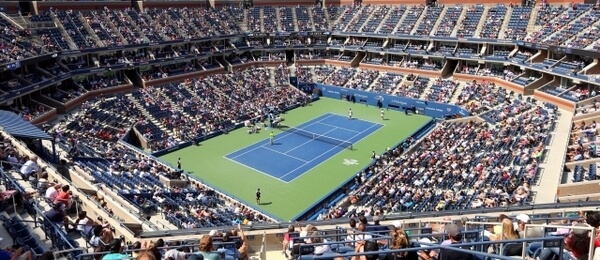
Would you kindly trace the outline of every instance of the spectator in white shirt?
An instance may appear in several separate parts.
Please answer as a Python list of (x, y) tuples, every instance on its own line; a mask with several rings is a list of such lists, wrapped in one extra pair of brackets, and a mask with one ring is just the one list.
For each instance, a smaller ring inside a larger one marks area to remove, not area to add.
[(366, 233), (366, 225), (363, 223), (359, 223), (357, 229), (358, 230), (357, 234), (354, 235), (354, 240), (358, 240), (362, 241), (371, 240), (372, 238), (372, 236), (370, 234)]
[(23, 176), (28, 177), (36, 173), (39, 169), (39, 167), (37, 163), (38, 159), (38, 157), (36, 156), (32, 156), (25, 164), (24, 163), (20, 169), (20, 172)]
[(185, 260), (186, 258), (186, 250), (189, 251), (189, 249), (187, 248), (182, 248), (180, 247), (180, 243), (179, 241), (175, 241), (173, 245), (172, 244), (173, 248), (165, 252), (164, 257), (165, 259), (169, 258), (173, 258), (175, 260)]
[(54, 201), (58, 194), (62, 186), (61, 184), (57, 184), (47, 189), (45, 194), (45, 198), (49, 199), (50, 201)]
[(93, 229), (95, 224), (94, 220), (87, 216), (87, 212), (85, 211), (80, 211), (78, 215), (78, 219), (76, 221), (77, 225), (76, 229), (84, 234), (87, 238), (92, 237), (93, 233), (92, 232)]

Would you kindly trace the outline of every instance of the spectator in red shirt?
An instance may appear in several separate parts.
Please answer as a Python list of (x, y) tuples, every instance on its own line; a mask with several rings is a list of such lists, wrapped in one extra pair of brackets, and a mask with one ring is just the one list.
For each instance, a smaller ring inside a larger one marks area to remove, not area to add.
[(56, 197), (54, 201), (54, 203), (62, 203), (62, 206), (61, 206), (65, 212), (69, 209), (71, 205), (69, 189), (70, 189), (69, 185), (66, 185), (62, 187), (61, 190)]

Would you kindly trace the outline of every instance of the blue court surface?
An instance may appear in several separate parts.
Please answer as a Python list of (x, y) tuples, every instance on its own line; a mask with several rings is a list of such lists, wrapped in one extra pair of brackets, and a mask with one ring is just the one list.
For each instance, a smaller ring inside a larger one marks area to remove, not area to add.
[[(344, 116), (329, 113), (294, 127), (303, 133), (289, 131), (276, 134), (273, 146), (268, 138), (243, 148), (225, 156), (226, 158), (280, 180), (284, 182), (290, 182), (345, 149), (350, 149), (345, 144), (350, 143), (354, 144), (381, 128), (384, 125), (355, 118), (351, 120)], [(269, 135), (265, 129), (261, 134)], [(315, 133), (312, 137), (305, 133)], [(343, 145), (333, 144), (337, 142)]]

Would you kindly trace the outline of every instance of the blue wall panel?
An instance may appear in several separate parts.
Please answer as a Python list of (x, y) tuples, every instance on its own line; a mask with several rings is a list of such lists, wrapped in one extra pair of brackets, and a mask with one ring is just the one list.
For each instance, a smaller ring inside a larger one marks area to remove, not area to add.
[(315, 87), (321, 90), (323, 96), (331, 98), (340, 99), (346, 96), (350, 96), (354, 95), (356, 102), (365, 103), (376, 107), (378, 100), (381, 100), (383, 107), (398, 110), (403, 110), (403, 108), (411, 108), (414, 106), (419, 114), (422, 114), (436, 118), (443, 118), (450, 115), (458, 115), (462, 117), (470, 116), (470, 113), (464, 109), (458, 106), (444, 103), (440, 103), (409, 98), (365, 91), (345, 88), (329, 85), (319, 84), (315, 84)]

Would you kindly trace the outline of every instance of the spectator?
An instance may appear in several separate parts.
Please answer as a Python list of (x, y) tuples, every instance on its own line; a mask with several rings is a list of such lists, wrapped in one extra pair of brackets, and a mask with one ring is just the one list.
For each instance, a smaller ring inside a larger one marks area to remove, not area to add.
[[(502, 232), (500, 236), (496, 236), (490, 237), (490, 240), (496, 241), (501, 240), (516, 240), (520, 238), (519, 233), (515, 229), (513, 223), (509, 218), (502, 219)], [(507, 256), (521, 256), (523, 251), (523, 243), (508, 243), (510, 244), (505, 244), (503, 248), (502, 255)]]
[[(588, 230), (582, 229), (572, 229), (571, 232), (565, 240), (565, 248), (563, 252), (563, 259), (569, 259), (586, 260), (590, 258), (589, 251), (591, 238)], [(543, 248), (539, 256), (539, 260), (550, 260), (560, 255), (559, 248)], [(585, 224), (576, 224), (575, 227), (590, 227), (589, 225)]]
[(37, 173), (39, 169), (38, 162), (38, 157), (33, 155), (30, 159), (29, 157), (26, 162), (21, 166), (20, 171), (20, 172), (24, 179), (27, 179), (34, 174), (38, 174)]
[[(474, 259), (472, 254), (446, 249), (440, 249), (440, 259), (449, 260), (472, 260)], [(446, 231), (448, 235), (449, 239), (451, 245), (458, 244), (462, 243), (463, 236), (459, 226), (455, 224), (450, 224), (446, 227)]]
[(221, 260), (221, 257), (219, 253), (213, 252), (213, 239), (211, 236), (205, 235), (200, 239), (199, 244), (199, 250), (198, 254), (203, 256), (203, 259), (210, 260)]
[[(409, 239), (406, 233), (402, 228), (394, 227), (391, 232), (392, 242), (391, 240), (390, 250), (397, 250), (401, 249), (410, 248), (410, 244)], [(411, 251), (409, 252), (404, 252), (392, 254), (385, 254), (385, 260), (418, 260), (419, 257), (416, 251)]]
[(37, 258), (39, 260), (55, 260), (54, 252), (50, 251), (47, 251), (42, 254), (42, 255)]
[(52, 208), (44, 213), (45, 218), (54, 223), (60, 223), (62, 222), (64, 226), (66, 231), (71, 231), (70, 227), (69, 226), (69, 220), (62, 207), (62, 203), (56, 203), (52, 204)]
[(54, 200), (55, 205), (56, 204), (61, 204), (61, 206), (65, 212), (69, 210), (71, 206), (71, 199), (69, 189), (70, 189), (69, 185), (64, 185), (66, 186), (62, 186), (61, 191), (59, 192)]
[(95, 224), (94, 220), (87, 216), (87, 212), (85, 211), (80, 211), (77, 219), (75, 222), (77, 226), (76, 227), (77, 230), (80, 231), (83, 236), (87, 239), (91, 238), (93, 235), (93, 231)]
[(122, 253), (122, 241), (119, 239), (114, 239), (113, 241), (108, 244), (108, 249), (110, 253), (102, 257), (102, 260), (112, 260), (127, 259), (131, 258), (127, 255)]
[(3, 250), (0, 250), (0, 259), (5, 260), (30, 260), (32, 259), (31, 252), (29, 251), (24, 252), (24, 251), (23, 247), (17, 245), (13, 245), (13, 246), (7, 248)]
[(175, 241), (171, 246), (172, 248), (166, 251), (164, 255), (164, 258), (171, 258), (174, 260), (185, 260), (186, 258), (188, 252), (189, 254), (189, 248), (187, 247), (182, 247), (180, 242), (179, 241)]
[(45, 194), (45, 198), (50, 201), (52, 202), (55, 201), (56, 198), (60, 191), (62, 187), (62, 185), (58, 183), (54, 185), (54, 186), (47, 189)]
[(293, 225), (289, 225), (287, 230), (284, 234), (282, 245), (283, 246), (282, 250), (282, 254), (286, 255), (287, 257), (288, 251), (290, 248), (290, 243), (291, 243), (293, 239), (291, 236), (291, 234), (295, 232), (295, 229)]
[[(360, 241), (362, 242), (358, 242), (355, 251), (355, 253), (363, 253), (379, 251), (379, 246), (377, 242), (371, 241)], [(379, 254), (372, 254), (370, 255), (353, 256), (350, 260), (375, 260), (379, 258)]]

